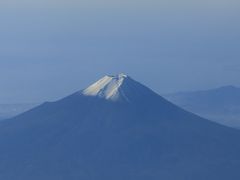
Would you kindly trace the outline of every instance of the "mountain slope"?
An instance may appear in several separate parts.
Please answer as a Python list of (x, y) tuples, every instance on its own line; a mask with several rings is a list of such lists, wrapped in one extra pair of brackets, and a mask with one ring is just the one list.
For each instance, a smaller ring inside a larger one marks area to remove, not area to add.
[(27, 103), (23, 104), (25, 103), (21, 103), (17, 104), (0, 104), (0, 120), (3, 119), (5, 119), (13, 117), (22, 113), (37, 106), (39, 104)]
[(164, 96), (165, 98), (183, 108), (199, 115), (206, 118), (225, 125), (236, 128), (240, 128), (240, 88), (232, 86), (226, 86), (219, 88), (205, 91), (187, 92), (171, 94)]
[(101, 83), (94, 87), (94, 93), (86, 93), (86, 89), (56, 102), (44, 104), (28, 112), (9, 120), (0, 123), (0, 179), (9, 180), (77, 180), (81, 179), (88, 180), (102, 179), (107, 180), (157, 180), (161, 179), (168, 180), (214, 180), (223, 180), (227, 179), (236, 180), (240, 178), (239, 168), (240, 162), (240, 145), (239, 141), (240, 135), (239, 131), (216, 124), (187, 112), (170, 103), (146, 87), (127, 76), (117, 75), (119, 76), (108, 76), (109, 80), (105, 85)]

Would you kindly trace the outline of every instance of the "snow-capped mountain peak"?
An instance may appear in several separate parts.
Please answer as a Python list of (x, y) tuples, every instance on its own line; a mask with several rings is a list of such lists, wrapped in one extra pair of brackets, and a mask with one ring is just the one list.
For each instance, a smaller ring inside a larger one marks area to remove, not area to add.
[[(99, 179), (110, 180), (133, 179), (143, 180), (147, 179), (156, 180), (184, 180), (188, 179), (201, 180), (240, 180), (239, 168), (240, 164), (240, 131), (219, 125), (188, 112), (170, 103), (147, 87), (123, 74), (115, 76), (106, 76), (84, 90), (73, 94), (55, 102), (45, 103), (27, 112), (8, 120), (0, 121), (0, 179), (7, 180), (57, 180), (82, 179), (86, 180)], [(99, 100), (99, 96), (107, 99)]]
[(95, 96), (109, 100), (116, 101), (120, 100), (120, 99), (124, 98), (124, 100), (128, 100), (126, 96), (124, 95), (124, 91), (122, 90), (122, 86), (125, 80), (129, 78), (128, 76), (122, 73), (115, 76), (105, 76), (82, 91), (80, 92), (84, 95), (89, 96)]

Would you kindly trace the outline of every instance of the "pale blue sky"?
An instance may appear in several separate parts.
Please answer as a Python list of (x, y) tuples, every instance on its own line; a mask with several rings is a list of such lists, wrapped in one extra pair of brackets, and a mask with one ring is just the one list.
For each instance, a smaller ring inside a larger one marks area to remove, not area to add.
[(160, 93), (188, 90), (206, 89), (231, 84), (240, 86), (240, 22), (240, 1), (234, 0), (204, 0), (200, 1), (186, 0), (181, 1), (175, 0), (121, 0), (116, 1), (110, 0), (86, 0), (82, 1), (72, 0), (2, 0), (0, 6), (0, 103), (27, 102), (38, 102), (60, 98), (84, 87), (105, 74), (115, 74), (121, 72), (125, 72)]

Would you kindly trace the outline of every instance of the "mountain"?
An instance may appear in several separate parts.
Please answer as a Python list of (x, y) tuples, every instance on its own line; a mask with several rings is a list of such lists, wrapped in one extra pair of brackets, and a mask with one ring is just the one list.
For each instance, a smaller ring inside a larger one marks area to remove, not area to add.
[(207, 90), (203, 91), (187, 92), (178, 93), (165, 95), (164, 97), (175, 104), (189, 111), (211, 120), (228, 126), (236, 128), (240, 128), (240, 88), (232, 86), (225, 86), (215, 89)]
[(161, 179), (168, 180), (240, 180), (240, 174), (239, 170), (240, 164), (240, 131), (217, 124), (190, 113), (172, 104), (148, 88), (124, 74), (114, 76), (106, 76), (87, 88), (58, 101), (45, 103), (33, 109), (14, 118), (0, 122), (0, 179), (9, 180), (95, 180), (157, 180)]
[(19, 103), (17, 104), (0, 104), (0, 120), (3, 119), (7, 119), (13, 117), (22, 113), (29, 110), (38, 105), (39, 104), (29, 103)]

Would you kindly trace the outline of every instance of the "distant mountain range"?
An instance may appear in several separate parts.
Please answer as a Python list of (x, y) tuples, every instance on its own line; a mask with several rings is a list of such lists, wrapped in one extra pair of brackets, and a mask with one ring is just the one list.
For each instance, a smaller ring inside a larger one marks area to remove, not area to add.
[(24, 112), (33, 108), (34, 107), (38, 106), (40, 104), (34, 103), (20, 103), (16, 104), (0, 104), (0, 120), (11, 118)]
[(165, 95), (164, 97), (173, 103), (189, 111), (211, 120), (231, 127), (240, 128), (240, 88), (232, 86), (225, 86), (220, 88), (202, 91), (188, 92), (183, 92)]
[(240, 131), (232, 128), (226, 127), (202, 118), (186, 111), (169, 102), (148, 88), (124, 74), (113, 76), (106, 76), (87, 88), (55, 102), (45, 103), (29, 111), (11, 119), (0, 122), (0, 179), (5, 180), (228, 180), (240, 180), (240, 142)]

